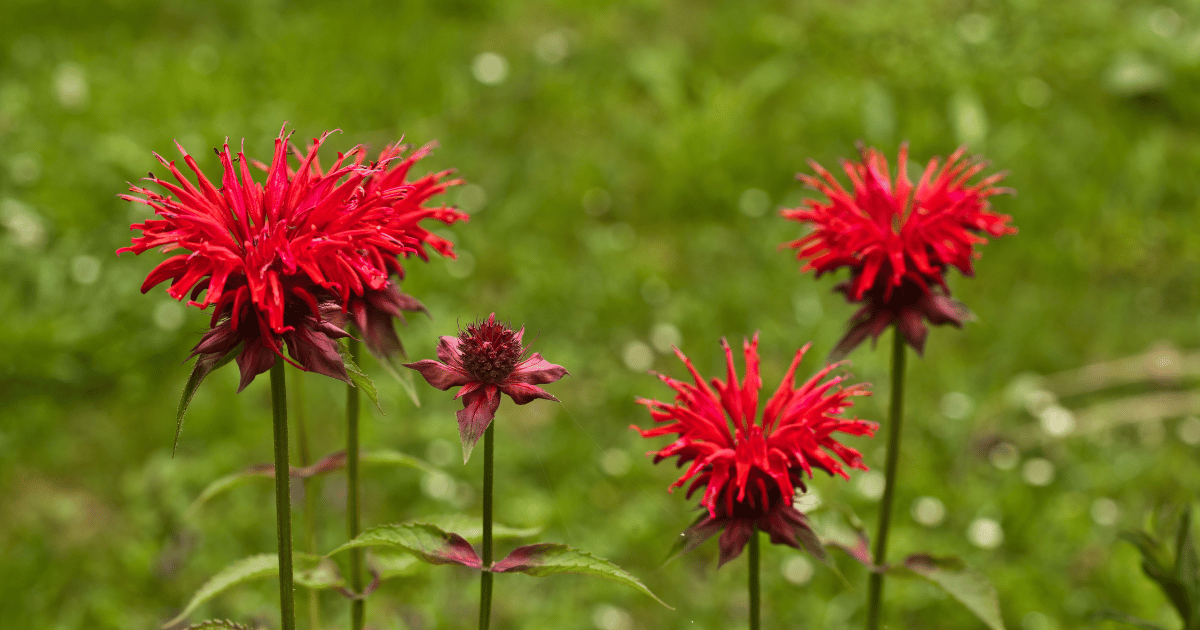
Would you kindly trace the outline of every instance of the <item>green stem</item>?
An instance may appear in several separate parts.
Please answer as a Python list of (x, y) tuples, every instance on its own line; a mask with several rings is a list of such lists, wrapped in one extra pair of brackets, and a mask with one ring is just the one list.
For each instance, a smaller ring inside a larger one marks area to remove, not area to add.
[[(880, 506), (880, 517), (873, 558), (873, 563), (881, 568), (886, 562), (887, 541), (894, 498), (896, 477), (898, 464), (903, 413), (903, 398), (905, 359), (905, 340), (898, 326), (894, 331), (888, 438), (885, 467), (885, 487)], [(867, 630), (876, 630), (880, 627), (882, 612), (883, 573), (872, 572), (869, 579)]]
[(761, 619), (760, 612), (760, 538), (758, 530), (754, 528), (749, 541), (749, 600), (750, 630), (759, 630)]
[[(293, 415), (297, 432), (297, 455), (300, 466), (305, 467), (311, 464), (311, 456), (310, 443), (304, 411), (304, 378), (302, 373), (293, 383)], [(301, 482), (304, 492), (304, 504), (303, 517), (308, 551), (315, 555), (317, 551), (315, 484), (313, 478), (303, 478)], [(319, 592), (315, 589), (308, 589), (309, 624), (311, 630), (319, 630), (321, 625), (320, 619)]]
[(490, 621), (493, 575), (490, 571), (493, 557), (492, 538), (493, 492), (494, 432), (494, 420), (485, 431), (484, 440), (484, 466), (483, 509), (482, 526), (483, 530), (482, 549), (482, 565), (484, 570), (481, 575), (481, 591), (479, 625), (479, 630), (488, 630)]
[[(349, 540), (356, 538), (360, 531), (359, 476), (359, 420), (360, 410), (358, 389), (352, 384), (348, 384), (346, 412), (347, 425), (346, 466), (348, 478), (347, 501), (347, 531)], [(358, 548), (350, 550), (350, 562), (349, 578), (351, 590), (356, 593), (362, 593), (362, 551)], [(365, 615), (365, 602), (362, 598), (351, 601), (351, 630), (363, 630)], [(351, 337), (348, 341), (349, 354), (356, 364), (359, 359), (359, 342)]]
[(274, 451), (278, 556), (281, 614), (281, 630), (295, 630), (290, 498), (290, 478), (285, 374), (285, 361), (277, 358), (271, 370)]

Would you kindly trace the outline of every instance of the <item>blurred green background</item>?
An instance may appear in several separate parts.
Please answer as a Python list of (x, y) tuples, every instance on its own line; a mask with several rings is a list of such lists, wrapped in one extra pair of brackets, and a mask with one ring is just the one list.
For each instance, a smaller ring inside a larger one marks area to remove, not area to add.
[[(340, 127), (327, 148), (439, 141), (418, 172), (454, 167), (468, 183), (445, 196), (473, 216), (451, 230), (460, 260), (412, 261), (404, 288), (431, 308), (401, 332), (412, 358), (432, 357), (436, 337), (491, 311), (525, 327), (537, 350), (572, 373), (549, 388), (563, 403), (505, 404), (498, 415), (497, 520), (545, 528), (537, 539), (564, 542), (616, 561), (677, 608), (671, 612), (632, 590), (590, 577), (498, 578), (496, 628), (714, 629), (746, 624), (745, 561), (715, 571), (716, 542), (664, 567), (660, 563), (696, 504), (664, 491), (677, 472), (641, 457), (653, 444), (627, 428), (650, 420), (633, 398), (670, 395), (646, 370), (684, 374), (669, 348), (677, 343), (706, 374), (720, 374), (719, 340), (761, 332), (766, 385), (773, 389), (797, 346), (815, 342), (802, 370), (815, 371), (854, 311), (830, 290), (839, 279), (802, 276), (791, 253), (777, 248), (801, 231), (775, 214), (808, 195), (793, 178), (810, 157), (833, 169), (860, 138), (892, 155), (904, 139), (919, 163), (965, 144), (988, 157), (1018, 195), (992, 198), (1021, 231), (984, 247), (976, 279), (951, 278), (951, 288), (978, 316), (964, 330), (934, 329), (924, 359), (910, 362), (907, 425), (892, 552), (957, 553), (992, 578), (1010, 629), (1090, 628), (1089, 612), (1108, 605), (1177, 627), (1163, 598), (1140, 574), (1134, 549), (1115, 539), (1162, 501), (1189, 501), (1200, 480), (1195, 364), (1174, 349), (1200, 347), (1200, 233), (1195, 222), (1200, 183), (1200, 2), (983, 0), (659, 1), (189, 2), (5, 0), (0, 35), (0, 326), (0, 612), (12, 628), (153, 628), (172, 616), (207, 577), (238, 558), (274, 550), (272, 492), (267, 482), (237, 488), (185, 519), (183, 511), (209, 481), (272, 456), (267, 378), (235, 397), (236, 371), (229, 367), (208, 379), (194, 400), (177, 455), (171, 456), (175, 404), (190, 367), (180, 363), (207, 325), (207, 315), (137, 288), (162, 254), (114, 257), (146, 210), (115, 197), (181, 142), (211, 175), (219, 165), (209, 148), (244, 138), (248, 154), (265, 160), (284, 120), (304, 139)], [(370, 360), (383, 398), (364, 426), (364, 446), (395, 448), (438, 464), (446, 474), (366, 468), (365, 525), (450, 513), (478, 514), (481, 457), (461, 466), (451, 397), (422, 385), (420, 409)], [(865, 575), (839, 557), (849, 585), (793, 549), (764, 550), (765, 627), (855, 628), (862, 625)], [(368, 604), (368, 623), (379, 628), (461, 628), (474, 624), (478, 580), (465, 571), (437, 566), (385, 583)], [(891, 628), (982, 628), (961, 606), (924, 584), (892, 582), (888, 589)], [(303, 403), (317, 453), (341, 448), (343, 389), (335, 382), (305, 374)], [(221, 596), (192, 618), (277, 619), (277, 587), (268, 579)], [(832, 521), (831, 502), (849, 505), (873, 528), (880, 477), (812, 482), (823, 503), (813, 518)], [(344, 541), (344, 477), (334, 474), (316, 486), (322, 552)], [(858, 406), (859, 416), (882, 421), (887, 394), (887, 344), (853, 353), (855, 375), (875, 383), (876, 396)], [(324, 628), (345, 626), (345, 600), (322, 594)], [(1044, 379), (1035, 377), (1147, 352), (1146, 358)], [(856, 440), (871, 466), (882, 467), (882, 441)], [(299, 625), (309, 627), (302, 592)]]

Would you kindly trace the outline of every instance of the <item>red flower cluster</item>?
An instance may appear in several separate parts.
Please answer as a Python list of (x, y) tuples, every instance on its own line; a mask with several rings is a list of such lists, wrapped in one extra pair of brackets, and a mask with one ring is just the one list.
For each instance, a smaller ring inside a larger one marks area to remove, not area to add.
[(677, 392), (674, 404), (639, 398), (659, 426), (647, 430), (631, 427), (647, 438), (676, 434), (679, 438), (654, 454), (656, 463), (677, 456), (677, 466), (689, 465), (686, 471), (670, 488), (681, 487), (690, 480), (688, 498), (699, 488), (705, 488), (701, 503), (709, 512), (684, 532), (690, 548), (723, 530), (720, 540), (720, 564), (738, 556), (756, 528), (768, 532), (773, 543), (813, 549), (815, 538), (804, 515), (792, 506), (796, 490), (805, 491), (804, 475), (812, 476), (814, 468), (849, 479), (843, 464), (866, 471), (860, 452), (836, 441), (834, 433), (874, 436), (876, 423), (840, 417), (856, 396), (869, 395), (868, 384), (839, 385), (849, 376), (839, 376), (820, 382), (841, 364), (829, 365), (796, 389), (794, 374), (809, 346), (799, 350), (776, 392), (765, 404), (758, 419), (759, 393), (763, 383), (759, 373), (758, 335), (744, 343), (746, 375), (739, 385), (730, 344), (722, 340), (727, 362), (727, 380), (712, 379), (710, 388), (687, 357), (675, 350), (695, 380), (695, 385), (659, 375), (660, 379)]
[[(219, 154), (223, 169), (220, 189), (207, 180), (192, 157), (177, 145), (199, 182), (196, 187), (170, 162), (155, 154), (179, 184), (150, 175), (149, 180), (166, 190), (166, 194), (134, 185), (122, 198), (150, 206), (158, 217), (132, 226), (143, 234), (118, 251), (139, 254), (153, 248), (188, 251), (167, 259), (150, 272), (142, 286), (143, 292), (169, 279), (168, 295), (203, 309), (214, 305), (210, 329), (191, 353), (200, 356), (197, 369), (210, 369), (240, 346), (241, 389), (281, 357), (299, 367), (349, 381), (334, 339), (348, 335), (342, 328), (353, 319), (374, 352), (399, 351), (399, 342), (389, 320), (404, 310), (424, 310), (418, 302), (398, 292), (390, 275), (404, 276), (398, 257), (413, 255), (428, 259), (427, 246), (446, 256), (453, 256), (452, 244), (417, 225), (425, 218), (452, 224), (468, 216), (450, 207), (421, 207), (422, 203), (459, 181), (443, 181), (449, 172), (434, 173), (412, 183), (404, 180), (413, 163), (427, 153), (428, 147), (402, 160), (403, 146), (388, 147), (377, 162), (366, 163), (366, 150), (361, 146), (339, 155), (329, 169), (323, 171), (316, 157), (329, 132), (314, 140), (306, 154), (294, 149), (298, 165), (294, 170), (288, 165), (289, 134), (281, 129), (270, 166), (257, 164), (267, 172), (265, 185), (253, 181), (246, 156), (240, 151), (235, 159), (227, 143)], [(281, 353), (285, 343), (290, 360)]]
[(845, 266), (851, 269), (851, 278), (836, 287), (851, 303), (866, 302), (853, 317), (850, 329), (834, 349), (834, 357), (844, 356), (869, 336), (875, 339), (894, 321), (915, 351), (922, 354), (927, 330), (922, 320), (960, 327), (970, 311), (950, 297), (944, 274), (953, 266), (965, 275), (973, 276), (972, 259), (978, 257), (974, 246), (988, 242), (982, 233), (996, 237), (1017, 232), (1008, 224), (1012, 217), (991, 212), (987, 197), (1011, 190), (994, 186), (1004, 178), (1004, 173), (993, 174), (974, 184), (967, 183), (988, 165), (976, 157), (964, 160), (965, 147), (958, 150), (939, 168), (939, 158), (932, 158), (915, 189), (907, 176), (907, 144), (900, 147), (897, 177), (893, 183), (886, 158), (875, 148), (861, 148), (861, 162), (842, 162), (853, 185), (853, 193), (846, 191), (830, 173), (814, 162), (809, 162), (819, 177), (800, 174), (796, 177), (828, 198), (827, 202), (806, 199), (803, 208), (782, 210), (782, 217), (813, 225), (815, 229), (805, 237), (784, 245), (798, 250), (797, 258), (806, 262), (803, 271), (815, 270), (818, 276)]
[(436, 353), (440, 361), (424, 360), (404, 365), (421, 373), (428, 383), (439, 390), (463, 386), (455, 398), (462, 398), (464, 409), (457, 412), (465, 463), (475, 445), (492, 421), (499, 406), (501, 393), (507, 394), (516, 404), (524, 405), (538, 398), (557, 401), (555, 397), (537, 386), (557, 381), (569, 373), (563, 367), (546, 361), (537, 352), (523, 359), (526, 349), (522, 344), (524, 329), (515, 332), (508, 324), (497, 322), (494, 312), (487, 320), (468, 325), (457, 337), (441, 336)]

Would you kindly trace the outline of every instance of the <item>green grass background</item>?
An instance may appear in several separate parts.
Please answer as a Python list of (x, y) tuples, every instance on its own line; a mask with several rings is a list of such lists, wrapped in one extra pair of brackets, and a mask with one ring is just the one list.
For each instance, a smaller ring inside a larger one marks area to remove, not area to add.
[[(715, 571), (715, 542), (665, 567), (660, 562), (695, 505), (664, 491), (677, 472), (641, 458), (654, 444), (626, 428), (650, 422), (635, 396), (666, 398), (669, 390), (625, 359), (651, 348), (652, 369), (682, 376), (682, 365), (660, 346), (672, 336), (706, 374), (720, 374), (719, 340), (761, 332), (765, 381), (773, 389), (796, 347), (812, 340), (809, 374), (841, 334), (853, 309), (830, 291), (839, 278), (812, 280), (779, 245), (801, 232), (773, 212), (806, 196), (794, 178), (810, 157), (831, 168), (862, 139), (892, 155), (904, 139), (919, 162), (966, 144), (988, 157), (1018, 194), (993, 199), (1021, 231), (985, 246), (974, 280), (954, 276), (950, 287), (978, 316), (965, 330), (934, 329), (924, 359), (910, 362), (907, 428), (892, 550), (958, 553), (993, 579), (1010, 629), (1085, 628), (1089, 612), (1107, 605), (1175, 625), (1162, 596), (1140, 575), (1134, 550), (1114, 538), (1161, 501), (1188, 501), (1200, 480), (1195, 449), (1176, 438), (1176, 421), (1027, 444), (1019, 456), (1053, 461), (1054, 482), (1039, 488), (988, 462), (989, 441), (1037, 428), (1037, 420), (1003, 400), (1017, 374), (1052, 372), (1142, 351), (1161, 340), (1189, 349), (1200, 344), (1197, 117), (1200, 113), (1200, 4), (1193, 2), (984, 0), (660, 1), (190, 2), (5, 0), (0, 28), (0, 399), (0, 610), (9, 628), (153, 628), (172, 615), (207, 577), (238, 558), (275, 549), (270, 484), (242, 486), (186, 521), (181, 512), (209, 480), (271, 457), (267, 378), (236, 397), (234, 369), (211, 376), (196, 396), (177, 455), (171, 456), (175, 404), (190, 367), (180, 363), (205, 327), (208, 315), (173, 305), (160, 287), (144, 296), (137, 289), (161, 254), (114, 257), (145, 210), (115, 197), (182, 141), (211, 175), (219, 165), (209, 149), (229, 138), (263, 160), (284, 120), (304, 139), (339, 127), (328, 148), (440, 141), (419, 172), (453, 167), (472, 185), (445, 196), (473, 214), (451, 230), (461, 261), (412, 262), (404, 287), (432, 310), (401, 331), (411, 357), (432, 357), (436, 337), (491, 311), (525, 327), (534, 347), (572, 373), (549, 388), (563, 404), (503, 405), (497, 419), (497, 520), (546, 528), (540, 538), (587, 549), (630, 570), (677, 609), (671, 612), (636, 592), (595, 578), (499, 576), (496, 628), (711, 629), (746, 625), (745, 560)], [(451, 512), (478, 514), (481, 456), (460, 465), (451, 396), (423, 387), (420, 409), (370, 360), (384, 408), (364, 421), (364, 443), (438, 461), (459, 485), (449, 501), (417, 471), (366, 469), (365, 525)], [(786, 581), (780, 569), (800, 552), (774, 545), (764, 549), (765, 628), (851, 628), (861, 626), (866, 575), (839, 559), (849, 586), (819, 564), (807, 585)], [(377, 628), (463, 628), (474, 623), (478, 581), (467, 572), (437, 566), (385, 584), (368, 603), (368, 622)], [(982, 628), (962, 607), (921, 583), (888, 585), (890, 628)], [(341, 447), (343, 388), (306, 374), (304, 404), (319, 452)], [(195, 616), (276, 620), (276, 586), (267, 580), (220, 597)], [(882, 421), (887, 397), (887, 344), (853, 353), (855, 374), (874, 383), (876, 395), (858, 406), (859, 416)], [(334, 474), (319, 488), (319, 546), (326, 551), (343, 541), (344, 480)], [(811, 484), (826, 501), (848, 504), (873, 527), (876, 505), (849, 483), (821, 477)], [(990, 551), (971, 546), (965, 531), (980, 516), (1001, 523), (1004, 542)], [(936, 528), (917, 525), (908, 508), (920, 495), (940, 498), (948, 514)], [(494, 86), (476, 80), (472, 63), (487, 51), (507, 60), (507, 77)], [(325, 628), (345, 626), (345, 601), (322, 595)], [(1122, 508), (1115, 526), (1095, 523), (1089, 509), (1100, 497)], [(965, 394), (970, 413), (954, 420), (942, 413), (947, 392)], [(871, 466), (882, 467), (882, 441), (856, 440)]]

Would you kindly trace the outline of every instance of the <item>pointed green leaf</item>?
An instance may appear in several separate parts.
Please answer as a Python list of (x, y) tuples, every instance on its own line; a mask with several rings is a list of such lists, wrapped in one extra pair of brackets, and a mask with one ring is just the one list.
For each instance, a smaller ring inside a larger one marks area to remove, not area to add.
[(1146, 620), (1127, 613), (1113, 610), (1100, 610), (1092, 615), (1092, 619), (1096, 621), (1109, 620), (1145, 630), (1168, 630), (1164, 627)]
[[(1185, 587), (1190, 601), (1194, 606), (1198, 601), (1200, 586), (1200, 557), (1198, 557), (1192, 533), (1191, 520), (1191, 508), (1189, 504), (1182, 511), (1176, 532), (1175, 569), (1175, 577)], [(1189, 610), (1184, 618), (1187, 619), (1192, 611)]]
[(368, 566), (379, 575), (381, 581), (390, 579), (394, 577), (409, 575), (413, 573), (413, 569), (420, 565), (420, 561), (415, 557), (407, 552), (376, 549), (371, 550), (367, 560)]
[[(865, 566), (869, 571), (878, 572), (882, 570), (873, 563), (869, 546), (869, 539), (863, 522), (849, 506), (835, 501), (831, 501), (825, 504), (832, 510), (823, 517), (808, 517), (809, 523), (819, 526), (820, 531), (819, 542), (824, 549), (838, 549)], [(827, 557), (824, 562), (836, 571), (836, 566)], [(821, 559), (821, 555), (813, 554), (816, 558)]]
[(378, 358), (385, 371), (395, 378), (408, 395), (414, 406), (419, 408), (421, 404), (413, 376), (413, 371), (409, 369), (399, 369), (403, 366), (396, 361), (394, 357), (388, 357)]
[(240, 344), (223, 356), (218, 357), (214, 354), (203, 354), (198, 357), (191, 373), (185, 385), (177, 410), (177, 424), (172, 453), (172, 457), (177, 448), (182, 429), (184, 417), (192, 399), (200, 384), (208, 374), (232, 361), (241, 350), (242, 345)]
[(494, 564), (491, 570), (497, 573), (506, 573), (518, 572), (538, 577), (562, 573), (572, 573), (596, 576), (631, 587), (649, 596), (669, 609), (674, 609), (661, 600), (636, 578), (627, 572), (608, 561), (583, 551), (572, 548), (566, 545), (554, 543), (541, 543), (517, 548), (503, 560)]
[(1135, 531), (1121, 532), (1120, 537), (1137, 547), (1143, 558), (1142, 567), (1144, 573), (1158, 584), (1160, 588), (1172, 603), (1183, 619), (1189, 619), (1191, 606), (1187, 587), (1175, 576), (1175, 572), (1168, 569), (1164, 561), (1162, 545), (1159, 541), (1144, 532)]
[(1146, 533), (1139, 531), (1127, 531), (1119, 533), (1119, 538), (1124, 540), (1137, 547), (1143, 558), (1144, 562), (1152, 564), (1159, 571), (1165, 573), (1167, 570), (1164, 562), (1162, 546), (1160, 542)]
[(354, 539), (333, 550), (327, 556), (349, 549), (359, 547), (388, 547), (402, 549), (430, 564), (441, 564), (454, 563), (477, 569), (482, 566), (481, 560), (467, 541), (457, 534), (447, 532), (433, 525), (424, 523), (410, 523), (404, 524), (379, 526), (366, 530)]
[(666, 565), (680, 555), (692, 551), (714, 535), (720, 529), (714, 528), (697, 529), (697, 527), (708, 516), (707, 511), (702, 511), (697, 517), (676, 539), (661, 565)]
[(1143, 572), (1158, 584), (1160, 588), (1172, 603), (1183, 619), (1187, 619), (1190, 615), (1190, 602), (1186, 586), (1163, 568), (1150, 562), (1143, 561), (1142, 566)]
[(295, 552), (293, 559), (293, 566), (294, 582), (298, 585), (313, 590), (321, 590), (342, 587), (346, 583), (336, 563), (327, 557), (310, 554)]
[(407, 467), (429, 472), (435, 472), (440, 471), (436, 467), (418, 458), (391, 449), (381, 449), (360, 454), (360, 464), (367, 465), (373, 465)]
[[(443, 530), (457, 533), (469, 542), (478, 542), (482, 540), (482, 525), (480, 519), (458, 514), (449, 514), (423, 518), (423, 522), (433, 525)], [(497, 523), (493, 523), (493, 539), (501, 539), (524, 538), (536, 535), (542, 531), (541, 527), (521, 528), (512, 527)]]
[(196, 514), (202, 505), (216, 496), (234, 488), (245, 484), (257, 478), (273, 478), (274, 474), (273, 464), (258, 464), (242, 471), (223, 476), (206, 486), (200, 494), (184, 512), (184, 518), (190, 518)]
[[(185, 518), (192, 518), (202, 505), (218, 495), (256, 479), (272, 479), (274, 475), (274, 464), (265, 463), (254, 465), (242, 471), (224, 476), (206, 486), (184, 513)], [(428, 472), (436, 472), (437, 468), (415, 457), (393, 450), (383, 449), (360, 454), (360, 463), (364, 465), (395, 466), (412, 468)], [(339, 451), (325, 457), (308, 467), (290, 467), (292, 478), (307, 478), (334, 472), (345, 468), (345, 451)]]
[(916, 554), (906, 558), (902, 563), (888, 567), (886, 575), (903, 578), (921, 577), (938, 586), (949, 595), (959, 601), (991, 630), (1005, 630), (995, 589), (985, 575), (968, 566), (956, 557), (936, 557), (925, 554)]
[(362, 371), (348, 351), (344, 343), (338, 343), (338, 350), (343, 360), (347, 373), (354, 385), (365, 393), (371, 401), (375, 404), (376, 408), (382, 412), (378, 399), (378, 392), (372, 380)]
[(261, 554), (240, 560), (228, 566), (209, 579), (196, 593), (180, 613), (162, 626), (164, 629), (180, 623), (201, 605), (230, 588), (249, 581), (278, 574), (278, 557), (274, 554)]
[[(179, 624), (201, 605), (235, 586), (255, 580), (278, 575), (278, 554), (260, 554), (237, 561), (223, 569), (211, 578), (201, 587), (178, 615), (163, 625), (164, 629)], [(336, 564), (327, 558), (303, 553), (294, 553), (294, 565), (293, 569), (294, 581), (301, 586), (313, 589), (335, 588), (344, 584), (344, 580), (337, 569)]]

